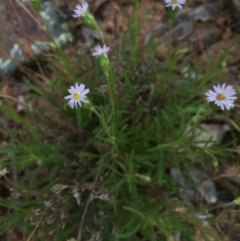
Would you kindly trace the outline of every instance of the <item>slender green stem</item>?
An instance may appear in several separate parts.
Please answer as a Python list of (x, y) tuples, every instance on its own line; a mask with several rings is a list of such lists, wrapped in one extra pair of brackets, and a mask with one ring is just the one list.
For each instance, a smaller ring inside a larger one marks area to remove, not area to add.
[(114, 99), (113, 88), (113, 84), (109, 77), (110, 76), (106, 76), (108, 85), (109, 87), (108, 86), (109, 94), (110, 98), (111, 110), (110, 114), (107, 120), (107, 123), (109, 123), (112, 119), (115, 107)]
[[(200, 108), (194, 117), (190, 119), (186, 125), (186, 127), (190, 125), (191, 124), (195, 125), (195, 126), (197, 125), (209, 115), (214, 111), (210, 108), (208, 108), (202, 115), (201, 113), (203, 109), (204, 108)], [(185, 127), (182, 131), (181, 137), (182, 136), (183, 136), (185, 131)]]
[(99, 26), (96, 30), (98, 35), (101, 40), (102, 43), (105, 44), (105, 42), (100, 31)]
[(190, 121), (190, 123), (194, 123), (192, 124), (197, 125), (209, 115), (213, 112), (213, 110), (209, 108), (209, 109), (206, 110), (205, 113), (204, 112), (201, 116), (198, 112)]
[[(109, 77), (109, 68), (106, 70), (107, 69), (103, 69), (103, 71), (107, 80), (108, 90), (111, 102), (111, 111), (109, 116), (107, 120), (107, 124), (108, 123), (111, 121), (114, 111), (114, 106), (115, 108), (114, 101), (113, 88), (113, 84)], [(105, 44), (105, 42), (103, 38), (99, 28), (96, 29), (96, 30), (98, 34), (99, 38), (100, 38), (102, 43)]]
[(97, 116), (99, 119), (106, 133), (112, 144), (114, 144), (115, 147), (115, 140), (113, 136), (112, 137), (109, 131), (108, 127), (104, 119), (100, 113), (92, 106), (91, 109)]

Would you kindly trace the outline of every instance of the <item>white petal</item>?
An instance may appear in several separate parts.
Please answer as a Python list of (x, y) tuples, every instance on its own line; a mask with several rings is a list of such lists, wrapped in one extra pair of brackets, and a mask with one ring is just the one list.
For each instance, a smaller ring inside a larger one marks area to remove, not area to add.
[(228, 105), (225, 105), (225, 108), (228, 110), (232, 107)]
[(80, 92), (80, 93), (84, 90), (85, 86), (86, 85), (82, 84), (77, 88), (78, 92)]
[(66, 99), (71, 99), (72, 97), (72, 95), (68, 95), (68, 96), (63, 97)]
[(215, 93), (220, 94), (222, 91), (220, 85), (219, 87), (219, 83), (218, 86), (213, 86)]
[(72, 85), (69, 90), (68, 88), (69, 93), (73, 94), (75, 91), (75, 89)]
[(207, 97), (207, 100), (210, 102), (215, 101), (217, 99), (214, 97)]
[(75, 103), (77, 107), (77, 103), (81, 108), (81, 101), (79, 100)]
[(222, 90), (224, 90), (226, 85), (225, 82), (222, 86)]
[(68, 104), (73, 110), (74, 107), (74, 102), (75, 104), (74, 100), (70, 100)]
[(74, 104), (75, 100), (73, 99), (71, 99), (68, 104), (72, 106)]
[(223, 111), (224, 109), (224, 104), (220, 104), (220, 107)]
[(233, 96), (232, 97), (230, 96), (228, 97), (227, 98), (227, 99), (232, 100), (234, 100), (238, 98)]
[(81, 99), (81, 101), (85, 103), (90, 103), (85, 99)]
[(214, 96), (216, 96), (218, 95), (214, 92), (210, 90), (209, 89), (209, 93)]
[(89, 93), (89, 89), (85, 89), (85, 90), (81, 92), (81, 95), (87, 95), (85, 94)]

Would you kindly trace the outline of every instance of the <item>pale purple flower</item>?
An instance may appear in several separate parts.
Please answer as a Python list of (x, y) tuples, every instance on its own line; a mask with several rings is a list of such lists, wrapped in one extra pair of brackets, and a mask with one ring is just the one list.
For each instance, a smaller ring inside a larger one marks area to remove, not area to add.
[(68, 105), (73, 109), (75, 104), (76, 109), (77, 107), (77, 105), (81, 106), (81, 102), (83, 102), (87, 103), (89, 102), (85, 99), (87, 94), (89, 91), (89, 89), (85, 89), (85, 85), (83, 84), (78, 85), (76, 82), (75, 86), (76, 87), (72, 86), (68, 90), (70, 94), (70, 95), (67, 96), (63, 98), (68, 99), (69, 99)]
[(107, 47), (105, 44), (102, 48), (98, 45), (94, 48), (94, 52), (91, 54), (94, 56), (99, 57), (97, 56), (104, 55), (107, 59), (107, 52), (109, 51), (110, 47)]
[(75, 9), (74, 10), (74, 14), (72, 16), (75, 18), (79, 18), (83, 16), (84, 16), (87, 11), (89, 6), (88, 3), (85, 3), (81, 6), (80, 4), (76, 5)]
[(218, 84), (217, 86), (213, 86), (214, 90), (214, 91), (209, 90), (209, 91), (210, 92), (206, 93), (208, 102), (213, 102), (223, 110), (224, 110), (224, 106), (228, 111), (231, 107), (234, 107), (234, 100), (238, 98), (235, 96), (236, 92), (232, 86), (230, 85), (226, 86), (226, 84), (224, 84), (221, 86)]
[(172, 7), (173, 10), (177, 7), (181, 9), (182, 9), (182, 6), (180, 5), (185, 4), (186, 0), (164, 0), (166, 8), (167, 7)]

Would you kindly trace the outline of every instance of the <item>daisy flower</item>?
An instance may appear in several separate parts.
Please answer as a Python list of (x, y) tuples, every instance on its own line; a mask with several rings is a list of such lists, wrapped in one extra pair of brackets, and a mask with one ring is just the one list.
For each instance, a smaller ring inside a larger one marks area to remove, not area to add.
[(76, 109), (77, 107), (77, 105), (81, 106), (81, 102), (89, 103), (88, 102), (86, 99), (86, 96), (89, 91), (89, 89), (85, 89), (85, 85), (83, 84), (78, 85), (76, 82), (75, 86), (76, 87), (72, 86), (68, 90), (70, 94), (70, 95), (64, 97), (65, 99), (69, 99), (68, 105), (73, 109), (75, 104)]
[(234, 107), (234, 100), (238, 98), (235, 96), (233, 96), (237, 93), (231, 85), (226, 86), (226, 84), (224, 84), (221, 86), (218, 84), (217, 86), (213, 86), (214, 90), (214, 91), (209, 90), (209, 91), (210, 92), (206, 93), (208, 102), (213, 102), (223, 110), (224, 110), (225, 107), (228, 111), (231, 107)]
[(75, 18), (79, 18), (83, 16), (84, 16), (88, 9), (88, 5), (89, 7), (88, 3), (84, 3), (82, 6), (79, 4), (75, 7), (74, 12), (74, 14), (72, 16)]
[(94, 49), (94, 53), (93, 51), (92, 55), (97, 57), (101, 55), (105, 55), (103, 56), (107, 58), (107, 52), (109, 51), (110, 47), (108, 47), (105, 45), (101, 48), (98, 44)]
[(177, 7), (181, 9), (183, 7), (180, 5), (185, 4), (186, 0), (164, 0), (166, 8), (167, 7), (172, 7), (173, 10)]

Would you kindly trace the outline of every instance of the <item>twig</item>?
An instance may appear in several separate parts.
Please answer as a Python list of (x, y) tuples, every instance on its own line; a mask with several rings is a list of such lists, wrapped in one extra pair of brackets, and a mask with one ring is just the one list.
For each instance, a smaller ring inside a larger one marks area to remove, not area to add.
[[(91, 189), (91, 191), (88, 198), (83, 214), (81, 218), (79, 228), (77, 241), (81, 241), (82, 235), (82, 229), (85, 217), (90, 203), (90, 199), (92, 191)], [(99, 177), (102, 166), (102, 164), (100, 164), (94, 181), (94, 187)]]
[(48, 208), (46, 206), (45, 210), (44, 210), (42, 215), (38, 222), (33, 231), (27, 240), (28, 241), (30, 241), (33, 236), (38, 228), (40, 224), (40, 223), (42, 220)]

